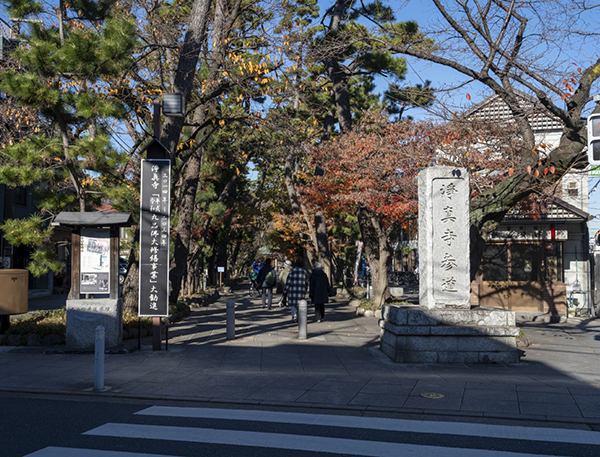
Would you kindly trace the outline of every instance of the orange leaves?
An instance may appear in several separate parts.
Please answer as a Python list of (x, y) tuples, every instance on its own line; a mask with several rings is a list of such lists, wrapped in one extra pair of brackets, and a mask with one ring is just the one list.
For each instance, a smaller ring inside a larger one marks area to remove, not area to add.
[(467, 93), (466, 97), (469, 102), (471, 99), (471, 98), (470, 94)]

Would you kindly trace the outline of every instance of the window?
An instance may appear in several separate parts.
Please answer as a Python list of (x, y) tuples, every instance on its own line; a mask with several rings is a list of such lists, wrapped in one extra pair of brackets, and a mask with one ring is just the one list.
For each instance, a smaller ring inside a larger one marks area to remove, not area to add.
[(543, 280), (550, 283), (563, 281), (562, 260), (562, 243), (549, 241), (540, 243), (510, 242), (503, 244), (493, 244), (486, 246), (482, 260), (482, 281), (539, 282)]
[(499, 245), (501, 244), (495, 244), (493, 245), (489, 245), (485, 248), (482, 260), (483, 280), (486, 281), (508, 281), (508, 244)]
[(546, 282), (551, 283), (563, 281), (562, 254), (562, 243), (558, 242), (545, 242), (544, 245), (545, 267), (545, 276)]
[(13, 193), (14, 191), (14, 204), (16, 205), (23, 206), (27, 206), (27, 200), (28, 192), (26, 188), (22, 187), (15, 187)]
[(539, 282), (539, 258), (540, 250), (538, 244), (512, 244), (510, 251), (510, 280), (517, 282)]
[(569, 183), (568, 181), (567, 191), (567, 195), (570, 197), (578, 197), (579, 193), (578, 184), (576, 181), (570, 181)]

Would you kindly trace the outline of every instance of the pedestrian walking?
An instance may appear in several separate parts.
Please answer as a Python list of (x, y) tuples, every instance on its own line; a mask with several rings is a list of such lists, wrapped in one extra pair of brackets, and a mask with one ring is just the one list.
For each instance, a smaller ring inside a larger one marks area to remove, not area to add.
[(258, 274), (263, 265), (260, 259), (256, 259), (252, 264), (251, 267), (255, 272), (257, 274)]
[(273, 289), (276, 285), (276, 276), (275, 272), (271, 266), (272, 259), (267, 258), (264, 263), (258, 274), (257, 283), (261, 286), (262, 290), (262, 307), (265, 308), (272, 309), (272, 297)]
[(280, 272), (278, 278), (278, 290), (281, 290), (282, 294), (280, 300), (278, 304), (279, 307), (283, 307), (287, 306), (287, 295), (285, 289), (286, 284), (288, 275), (292, 268), (292, 263), (290, 260), (286, 260), (283, 267)]
[(304, 299), (309, 285), (309, 276), (307, 271), (303, 267), (303, 261), (301, 258), (296, 260), (294, 268), (292, 268), (287, 277), (286, 284), (284, 292), (287, 296), (288, 304), (291, 310), (292, 322), (298, 322), (297, 313), (297, 308), (299, 301)]
[(329, 283), (327, 276), (323, 270), (322, 263), (316, 262), (313, 267), (313, 271), (310, 275), (309, 282), (309, 296), (315, 307), (315, 317), (320, 324), (324, 319), (325, 303), (328, 303)]

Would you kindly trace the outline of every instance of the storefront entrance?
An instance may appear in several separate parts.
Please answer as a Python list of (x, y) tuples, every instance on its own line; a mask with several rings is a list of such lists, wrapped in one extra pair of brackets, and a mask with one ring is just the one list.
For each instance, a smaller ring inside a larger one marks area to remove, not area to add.
[(546, 241), (538, 242), (508, 242), (491, 244), (486, 247), (478, 279), (479, 285), (479, 303), (483, 306), (489, 306), (510, 310), (548, 312), (545, 298), (556, 283), (562, 282), (562, 243)]

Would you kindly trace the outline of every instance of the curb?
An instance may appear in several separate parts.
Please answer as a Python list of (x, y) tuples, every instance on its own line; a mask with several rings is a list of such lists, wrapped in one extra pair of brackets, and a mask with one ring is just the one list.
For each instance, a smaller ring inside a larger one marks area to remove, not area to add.
[(202, 404), (206, 406), (217, 405), (240, 408), (249, 407), (281, 408), (299, 410), (304, 410), (308, 413), (315, 413), (315, 411), (332, 411), (354, 413), (358, 413), (362, 416), (372, 413), (380, 413), (398, 415), (413, 415), (446, 418), (465, 419), (474, 419), (501, 420), (515, 422), (538, 422), (557, 425), (563, 424), (584, 425), (593, 430), (600, 426), (600, 418), (555, 417), (526, 415), (520, 416), (505, 414), (493, 414), (482, 412), (452, 411), (428, 409), (401, 408), (374, 406), (363, 406), (316, 403), (302, 403), (277, 401), (239, 400), (231, 400), (202, 397), (195, 398), (172, 396), (136, 395), (111, 392), (110, 388), (102, 391), (76, 391), (26, 388), (22, 389), (8, 388), (0, 386), (0, 393), (15, 393), (33, 395), (60, 395), (88, 397), (108, 397), (118, 399), (138, 400), (156, 402), (173, 402), (195, 404)]

